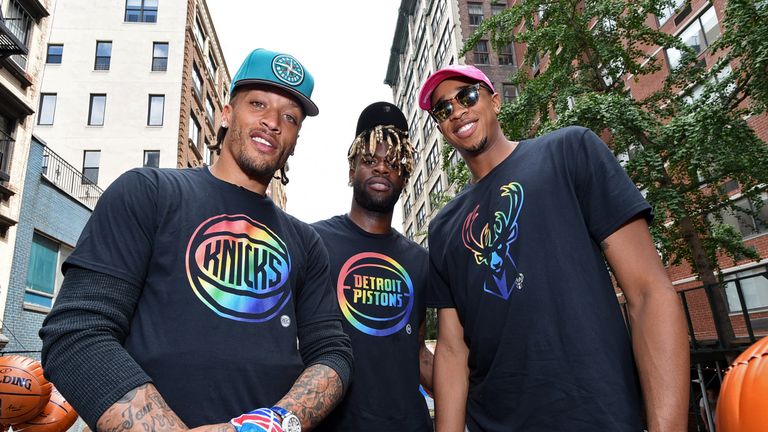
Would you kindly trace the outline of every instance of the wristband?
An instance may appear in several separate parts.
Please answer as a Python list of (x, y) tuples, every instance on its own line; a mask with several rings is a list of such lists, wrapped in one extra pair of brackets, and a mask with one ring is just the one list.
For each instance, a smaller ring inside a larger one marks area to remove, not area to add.
[(234, 427), (237, 432), (283, 432), (283, 429), (275, 412), (267, 408), (260, 408), (231, 419), (229, 423)]

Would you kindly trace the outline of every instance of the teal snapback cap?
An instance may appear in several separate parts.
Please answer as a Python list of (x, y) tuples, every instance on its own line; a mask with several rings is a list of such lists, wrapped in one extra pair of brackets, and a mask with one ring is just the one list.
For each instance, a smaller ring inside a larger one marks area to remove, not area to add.
[(252, 51), (246, 58), (233, 78), (230, 88), (230, 96), (240, 86), (250, 84), (264, 84), (281, 88), (294, 96), (300, 101), (306, 116), (316, 116), (319, 112), (318, 108), (310, 98), (314, 87), (314, 80), (312, 76), (296, 58), (290, 55), (260, 48)]

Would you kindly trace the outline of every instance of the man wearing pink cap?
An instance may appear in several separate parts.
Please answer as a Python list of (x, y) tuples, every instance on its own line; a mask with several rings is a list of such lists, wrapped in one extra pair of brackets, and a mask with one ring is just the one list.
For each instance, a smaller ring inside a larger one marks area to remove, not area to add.
[[(429, 227), (430, 279), (428, 306), (438, 308), (439, 326), (434, 373), (437, 431), (492, 431), (684, 431), (687, 419), (689, 359), (685, 326), (679, 301), (656, 252), (648, 228), (652, 210), (605, 144), (587, 128), (569, 127), (536, 138), (517, 142), (505, 138), (497, 118), (502, 103), (488, 77), (475, 67), (456, 65), (435, 72), (427, 79), (419, 95), (419, 106), (430, 113), (441, 133), (465, 160), (472, 175), (470, 185), (440, 211)], [(630, 340), (605, 263), (606, 259), (626, 298), (632, 334)]]

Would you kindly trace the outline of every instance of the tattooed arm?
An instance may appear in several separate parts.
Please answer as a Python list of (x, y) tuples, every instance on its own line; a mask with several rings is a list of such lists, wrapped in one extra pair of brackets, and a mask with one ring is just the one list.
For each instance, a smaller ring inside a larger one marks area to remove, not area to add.
[[(98, 421), (97, 426), (97, 432), (144, 432), (148, 431), (157, 432), (187, 431), (188, 429), (178, 416), (172, 411), (153, 384), (145, 384), (130, 391), (105, 411)], [(195, 432), (235, 432), (234, 427), (228, 423), (209, 425), (191, 429)]]
[(293, 412), (301, 421), (303, 430), (311, 430), (330, 412), (341, 399), (343, 394), (343, 387), (341, 377), (331, 368), (321, 364), (316, 364), (308, 368), (302, 373), (288, 393), (279, 401), (277, 405)]

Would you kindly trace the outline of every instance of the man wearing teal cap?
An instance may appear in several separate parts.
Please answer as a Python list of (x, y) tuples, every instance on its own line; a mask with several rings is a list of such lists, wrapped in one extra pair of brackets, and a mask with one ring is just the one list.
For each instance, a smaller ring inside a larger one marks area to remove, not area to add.
[(329, 282), (327, 251), (312, 228), (283, 212), (264, 194), (276, 171), (281, 170), (294, 149), (304, 118), (319, 114), (312, 100), (313, 78), (295, 57), (258, 48), (249, 55), (233, 78), (230, 103), (223, 108), (219, 158), (213, 166), (191, 169), (135, 169), (124, 174), (104, 192), (72, 255), (64, 263), (65, 280), (53, 308), (39, 333), (43, 341), (42, 358), (46, 374), (93, 430), (145, 431), (186, 429), (296, 432), (313, 428), (340, 399), (350, 380), (352, 362), (349, 338), (342, 331), (339, 312)]

